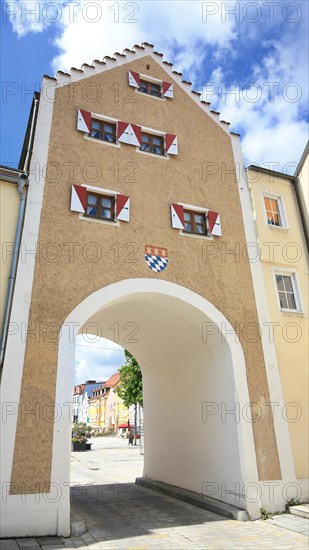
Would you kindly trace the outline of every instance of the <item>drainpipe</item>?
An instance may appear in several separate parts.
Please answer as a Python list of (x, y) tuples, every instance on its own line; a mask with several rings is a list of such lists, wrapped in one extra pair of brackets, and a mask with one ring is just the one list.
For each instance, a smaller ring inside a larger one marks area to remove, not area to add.
[(0, 377), (2, 372), (7, 341), (10, 317), (11, 313), (14, 289), (18, 264), (19, 252), (22, 234), (25, 213), (27, 196), (25, 190), (29, 183), (29, 169), (31, 157), (33, 149), (34, 133), (39, 103), (37, 97), (34, 102), (28, 145), (23, 171), (18, 178), (18, 190), (20, 194), (20, 203), (13, 252), (12, 260), (8, 282), (8, 287), (4, 312), (1, 335), (0, 356)]
[(298, 205), (304, 233), (306, 243), (307, 247), (307, 251), (309, 252), (309, 229), (308, 216), (304, 199), (302, 191), (300, 184), (299, 178), (295, 178), (294, 183), (294, 187), (297, 201)]

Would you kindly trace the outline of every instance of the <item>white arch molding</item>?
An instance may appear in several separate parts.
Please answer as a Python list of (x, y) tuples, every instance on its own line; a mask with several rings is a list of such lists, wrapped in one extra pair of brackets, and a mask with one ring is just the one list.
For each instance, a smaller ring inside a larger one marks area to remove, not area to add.
[[(71, 400), (71, 393), (74, 380), (75, 339), (82, 326), (90, 319), (99, 319), (97, 312), (103, 312), (108, 309), (107, 315), (114, 314), (119, 320), (119, 308), (123, 308), (125, 303), (132, 312), (132, 302), (137, 303), (142, 296), (141, 307), (145, 310), (144, 298), (150, 304), (148, 310), (152, 307), (162, 308), (162, 303), (168, 299), (167, 310), (173, 302), (179, 304), (179, 312), (185, 306), (185, 315), (194, 310), (225, 331), (226, 344), (221, 345), (229, 349), (231, 359), (229, 367), (234, 378), (235, 400), (239, 402), (241, 408), (249, 402), (244, 354), (241, 345), (235, 336), (233, 328), (221, 312), (207, 300), (194, 292), (174, 283), (163, 280), (145, 279), (136, 278), (124, 280), (109, 285), (91, 294), (72, 311), (65, 321), (60, 334), (57, 379), (56, 404), (68, 404)], [(69, 407), (64, 405), (61, 420), (55, 423), (53, 446), (52, 481), (62, 487), (61, 506), (58, 510), (58, 532), (67, 533), (69, 522), (69, 486), (68, 482), (70, 473), (70, 436)], [(252, 499), (250, 499), (250, 488), (246, 491), (249, 498), (246, 503), (242, 498), (239, 505), (245, 505), (252, 518), (258, 516), (261, 503), (255, 498), (258, 479), (252, 424), (240, 416), (236, 424), (238, 450), (241, 476), (227, 480), (227, 489), (235, 489), (236, 482), (240, 481), (241, 491), (247, 483), (252, 484)], [(160, 449), (161, 467), (158, 472), (158, 456), (154, 459), (154, 437), (153, 432), (147, 442), (147, 395), (145, 401), (145, 475), (150, 478), (173, 484), (173, 479), (158, 477), (164, 475), (164, 464), (162, 465), (162, 448)], [(196, 458), (192, 455), (191, 472), (188, 473), (189, 478), (196, 467)], [(220, 412), (216, 420), (219, 432), (222, 425)], [(135, 347), (126, 346), (140, 359)], [(202, 403), (198, 403), (200, 415), (202, 421)], [(203, 478), (206, 483), (219, 480)], [(151, 430), (151, 421), (148, 417), (148, 429)], [(229, 456), (219, 457), (229, 462)], [(184, 487), (194, 491), (194, 487), (188, 485)], [(202, 487), (196, 486), (195, 490), (202, 492)], [(235, 504), (235, 494), (229, 502)], [(169, 459), (168, 450), (165, 459), (168, 464)], [(149, 440), (150, 439), (152, 446), (148, 453)], [(220, 498), (220, 492), (212, 496)], [(209, 441), (209, 445), (213, 447), (214, 441)], [(147, 453), (150, 458), (147, 467)], [(145, 386), (148, 370), (144, 379)], [(192, 445), (192, 440), (185, 443)], [(229, 500), (221, 496), (221, 500)], [(172, 427), (168, 426), (169, 434)], [(197, 447), (199, 443), (193, 442)], [(181, 401), (184, 396), (179, 396)]]
[[(129, 345), (119, 342), (136, 356), (142, 368), (144, 380), (145, 428), (145, 455), (144, 476), (202, 493), (202, 483), (217, 483), (219, 490), (213, 497), (246, 508), (252, 518), (259, 517), (261, 502), (257, 496), (258, 476), (252, 424), (240, 414), (238, 422), (223, 423), (219, 414), (210, 417), (210, 422), (202, 423), (202, 402), (225, 402), (229, 411), (238, 403), (241, 409), (249, 403), (245, 361), (242, 348), (230, 323), (216, 307), (200, 295), (179, 285), (163, 280), (135, 278), (123, 280), (103, 287), (86, 298), (68, 315), (60, 331), (56, 391), (57, 410), (62, 409), (54, 424), (51, 481), (51, 492), (47, 494), (12, 495), (5, 488), (2, 500), (2, 536), (70, 535), (70, 472), (72, 388), (74, 384), (75, 346), (77, 334), (87, 321), (95, 321), (108, 328), (116, 321), (125, 322), (137, 319), (140, 327), (140, 343)], [(3, 425), (7, 442), (8, 458), (2, 466), (2, 478), (6, 484), (10, 480), (17, 416), (8, 417), (9, 423)], [(224, 334), (225, 344), (219, 332), (206, 343), (201, 342), (201, 326), (204, 321), (217, 325)], [(21, 378), (23, 365), (18, 359), (12, 365)], [(235, 494), (245, 488), (246, 498), (235, 499)], [(11, 343), (12, 352), (17, 353), (19, 341)], [(220, 494), (221, 481), (226, 482), (224, 489), (232, 492)], [(167, 430), (156, 430), (167, 422)], [(158, 400), (166, 407), (158, 407)], [(112, 339), (110, 333), (102, 336)], [(170, 368), (172, 376), (167, 376)]]

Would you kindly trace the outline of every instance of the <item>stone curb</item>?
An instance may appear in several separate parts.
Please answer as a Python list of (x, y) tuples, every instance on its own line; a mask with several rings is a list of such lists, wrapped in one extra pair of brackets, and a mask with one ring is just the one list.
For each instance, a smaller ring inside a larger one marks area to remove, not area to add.
[(157, 491), (177, 499), (207, 510), (225, 517), (231, 519), (243, 522), (249, 520), (248, 512), (234, 506), (193, 492), (160, 482), (144, 478), (136, 478), (136, 483), (147, 488)]

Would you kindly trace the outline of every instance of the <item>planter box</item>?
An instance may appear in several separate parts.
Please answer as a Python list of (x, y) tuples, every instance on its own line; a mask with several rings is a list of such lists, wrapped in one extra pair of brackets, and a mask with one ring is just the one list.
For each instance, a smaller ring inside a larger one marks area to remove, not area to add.
[(86, 451), (91, 450), (92, 443), (86, 443)]
[(73, 452), (80, 451), (86, 451), (86, 447), (87, 443), (85, 442), (72, 442), (72, 444), (71, 448)]

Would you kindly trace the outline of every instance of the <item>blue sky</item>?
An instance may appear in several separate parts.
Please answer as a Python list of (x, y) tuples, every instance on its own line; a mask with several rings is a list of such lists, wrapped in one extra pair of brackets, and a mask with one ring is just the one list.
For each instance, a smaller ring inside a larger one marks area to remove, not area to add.
[[(222, 119), (231, 122), (231, 128), (241, 134), (242, 146), (246, 163), (256, 163), (292, 173), (308, 140), (308, 1), (270, 0), (212, 0), (200, 1), (156, 0), (116, 1), (101, 0), (96, 2), (89, 0), (3, 0), (1, 4), (1, 151), (0, 164), (17, 166), (25, 133), (33, 90), (39, 90), (42, 74), (54, 75), (59, 70), (69, 71), (72, 66), (78, 67), (145, 41), (153, 43), (156, 50), (164, 53), (166, 60), (174, 63), (174, 68), (183, 72), (184, 78), (193, 82), (195, 89), (202, 91), (214, 110), (220, 111)], [(77, 363), (80, 376), (93, 377), (105, 364), (107, 376), (124, 361), (119, 350), (112, 355), (101, 355), (97, 344), (91, 356), (88, 346), (77, 348)]]
[(89, 334), (77, 336), (75, 363), (75, 384), (82, 383), (88, 379), (100, 381), (105, 381), (123, 365), (125, 364), (125, 360), (123, 348), (114, 342), (101, 338), (95, 337)]
[[(307, 120), (308, 114), (308, 1), (270, 0), (183, 1), (173, 0), (100, 1), (82, 0), (3, 0), (1, 7), (1, 75), (2, 81), (1, 124), (2, 145), (0, 163), (17, 166), (30, 107), (32, 91), (40, 87), (41, 78), (44, 73), (52, 75), (59, 69), (66, 70), (119, 51), (145, 41), (150, 42), (191, 81), (196, 89), (205, 89), (214, 109), (221, 111), (222, 118), (231, 122), (232, 129), (240, 132), (246, 162), (274, 162), (277, 169), (285, 169), (285, 164), (298, 162), (308, 138)], [(226, 94), (232, 87), (236, 90), (233, 94)]]

